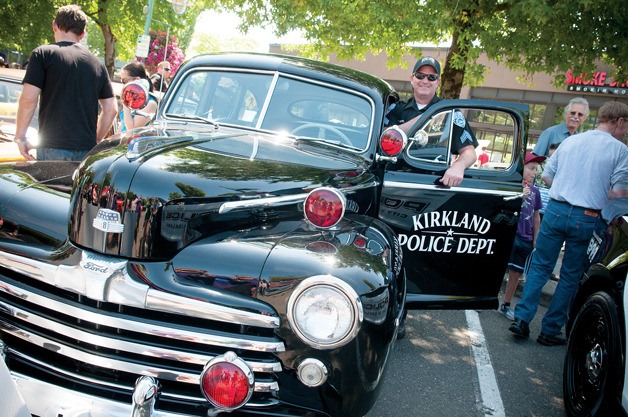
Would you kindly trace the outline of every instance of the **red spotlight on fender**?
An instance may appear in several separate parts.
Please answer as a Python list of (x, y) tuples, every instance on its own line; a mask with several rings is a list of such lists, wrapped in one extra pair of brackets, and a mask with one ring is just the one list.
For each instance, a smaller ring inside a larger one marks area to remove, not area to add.
[(307, 197), (304, 204), (304, 211), (306, 220), (315, 226), (323, 228), (329, 228), (334, 226), (341, 220), (344, 215), (346, 204), (346, 197), (339, 191), (332, 188), (319, 188), (312, 191)]

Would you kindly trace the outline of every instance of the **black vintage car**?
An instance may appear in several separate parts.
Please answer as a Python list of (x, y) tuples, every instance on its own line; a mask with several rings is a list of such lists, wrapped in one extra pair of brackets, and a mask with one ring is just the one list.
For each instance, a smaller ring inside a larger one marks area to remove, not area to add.
[[(376, 400), (404, 309), (494, 309), (514, 235), (521, 203), (523, 154), (527, 130), (528, 106), (485, 101), (441, 101), (428, 110), (407, 136), (394, 129), (384, 131), (386, 110), (399, 96), (386, 82), (367, 74), (311, 60), (276, 55), (222, 54), (193, 58), (178, 72), (151, 126), (116, 135), (100, 143), (81, 163), (39, 162), (0, 165), (0, 333), (6, 363), (31, 413), (38, 416), (201, 416), (221, 414), (271, 416), (363, 416)], [(501, 168), (470, 167), (460, 187), (446, 189), (438, 182), (454, 157), (450, 151), (453, 123), (469, 123), (479, 142), (492, 150), (492, 163)], [(142, 101), (141, 91), (130, 91), (128, 101)]]
[(564, 365), (563, 380), (563, 388), (566, 413), (571, 417), (598, 417), (628, 415), (628, 390), (626, 360), (627, 349), (626, 338), (628, 292), (624, 291), (628, 275), (628, 197), (613, 199), (603, 211), (604, 218), (610, 223), (604, 236), (593, 235), (588, 250), (591, 265), (583, 275), (571, 308), (566, 328), (569, 339)]

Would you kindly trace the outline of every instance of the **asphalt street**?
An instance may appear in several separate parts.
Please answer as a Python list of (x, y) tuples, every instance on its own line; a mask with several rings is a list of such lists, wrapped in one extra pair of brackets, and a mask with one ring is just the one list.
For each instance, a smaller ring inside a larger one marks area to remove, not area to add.
[[(508, 329), (510, 321), (496, 311), (411, 311), (406, 322), (407, 336), (395, 345), (384, 379), (383, 388), (378, 401), (367, 417), (435, 417), (522, 416), (564, 417), (564, 408), (562, 396), (562, 369), (566, 346), (546, 347), (536, 342), (541, 320), (556, 284), (551, 280), (547, 286), (536, 317), (531, 324), (531, 335), (529, 340), (516, 340)], [(472, 320), (477, 317), (477, 326)]]

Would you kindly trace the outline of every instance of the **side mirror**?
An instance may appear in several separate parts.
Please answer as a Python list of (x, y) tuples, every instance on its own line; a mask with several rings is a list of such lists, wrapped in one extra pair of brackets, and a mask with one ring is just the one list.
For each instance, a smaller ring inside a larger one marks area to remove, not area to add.
[(130, 108), (136, 110), (144, 108), (148, 104), (149, 98), (149, 92), (148, 87), (145, 86), (145, 80), (139, 80), (130, 82), (124, 86), (122, 93), (122, 99), (125, 105)]
[(424, 130), (420, 130), (415, 133), (414, 137), (409, 138), (409, 140), (415, 143), (417, 147), (423, 147), (427, 145), (429, 137), (428, 136), (427, 132)]

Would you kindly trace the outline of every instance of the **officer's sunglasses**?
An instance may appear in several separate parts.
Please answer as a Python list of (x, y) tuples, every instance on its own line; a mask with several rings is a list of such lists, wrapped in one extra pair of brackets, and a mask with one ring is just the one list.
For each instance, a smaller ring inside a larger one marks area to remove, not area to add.
[(418, 72), (416, 72), (412, 75), (416, 78), (420, 80), (422, 80), (426, 78), (426, 76), (428, 80), (432, 82), (433, 82), (439, 79), (438, 75), (432, 74), (426, 74)]

